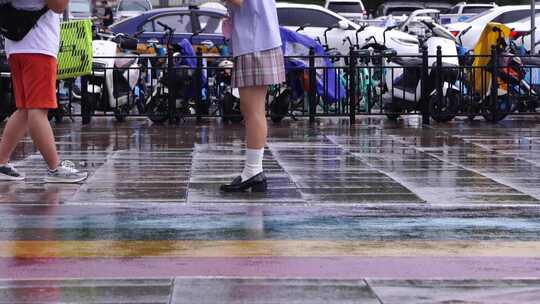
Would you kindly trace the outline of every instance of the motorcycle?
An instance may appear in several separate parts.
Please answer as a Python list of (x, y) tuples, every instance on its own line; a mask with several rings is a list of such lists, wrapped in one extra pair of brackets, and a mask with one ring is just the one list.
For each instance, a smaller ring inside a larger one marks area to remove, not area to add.
[[(525, 71), (523, 63), (520, 57), (512, 52), (509, 44), (511, 29), (499, 23), (489, 23), (484, 30), (474, 51), (475, 57), (473, 68), (480, 69), (481, 72), (476, 74), (474, 78), (474, 88), (476, 93), (479, 98), (479, 105), (480, 113), (488, 122), (497, 122), (502, 120), (509, 114), (516, 110), (516, 105), (523, 103), (524, 98), (527, 99), (533, 97), (538, 100), (538, 95), (525, 80)], [(493, 45), (495, 47), (497, 62), (494, 62), (491, 55)], [(493, 72), (496, 67), (497, 77), (495, 83), (493, 80)], [(498, 95), (493, 96), (494, 93)]]
[[(429, 114), (436, 122), (447, 122), (452, 120), (457, 114), (459, 106), (460, 89), (455, 85), (458, 78), (459, 64), (455, 37), (428, 21), (422, 20), (421, 24), (425, 25), (425, 36), (420, 38), (420, 45), (428, 49), (428, 71), (427, 83), (423, 83), (422, 76), (423, 59), (419, 57), (398, 57), (397, 52), (390, 50), (384, 52), (385, 83), (386, 87), (382, 97), (384, 107), (387, 112), (387, 118), (396, 120), (401, 114), (421, 109), (426, 102), (430, 104)], [(437, 54), (439, 46), (442, 54), (442, 69), (437, 69)], [(441, 83), (436, 83), (438, 78)]]
[(280, 122), (288, 113), (294, 117), (295, 112), (303, 110), (308, 93), (311, 90), (309, 80), (309, 49), (313, 48), (315, 55), (315, 73), (316, 79), (315, 84), (318, 97), (316, 103), (325, 106), (334, 104), (346, 97), (346, 90), (338, 72), (335, 68), (332, 61), (339, 61), (338, 56), (329, 49), (330, 54), (326, 52), (324, 47), (314, 39), (294, 31), (281, 27), (280, 32), (282, 43), (282, 47), (285, 59), (286, 82), (282, 85), (274, 86), (269, 90), (269, 103), (270, 117), (273, 122)]
[(87, 82), (87, 89), (86, 98), (81, 99), (81, 108), (83, 124), (87, 124), (91, 122), (92, 117), (95, 111), (113, 112), (118, 122), (123, 122), (131, 110), (139, 102), (135, 93), (135, 89), (140, 80), (141, 68), (138, 55), (132, 51), (137, 49), (137, 41), (135, 37), (129, 37), (123, 34), (119, 34), (104, 40), (94, 40), (92, 44), (94, 57), (93, 64), (93, 73), (85, 78)]
[(224, 122), (230, 122), (237, 123), (242, 121), (243, 119), (240, 109), (240, 96), (238, 88), (232, 88), (231, 84), (232, 70), (234, 66), (233, 62), (229, 60), (221, 60), (217, 66), (218, 68), (216, 72), (215, 79), (217, 85), (215, 86), (216, 90), (215, 95), (218, 101), (221, 101), (222, 115)]
[[(154, 69), (160, 67), (156, 83), (152, 91), (146, 99), (144, 106), (147, 116), (155, 123), (164, 123), (169, 117), (170, 112), (169, 105), (169, 100), (170, 94), (173, 94), (175, 102), (175, 107), (172, 117), (175, 122), (179, 122), (182, 117), (192, 115), (208, 113), (209, 109), (207, 87), (208, 79), (202, 72), (200, 76), (200, 83), (201, 91), (198, 92), (196, 86), (196, 72), (197, 63), (196, 54), (190, 41), (186, 39), (175, 45), (171, 43), (175, 31), (176, 30), (158, 21), (157, 23), (164, 28), (166, 40), (165, 50), (167, 54), (167, 58), (172, 57), (172, 67), (173, 75), (169, 75), (169, 62), (166, 60), (161, 60), (153, 65)], [(197, 106), (196, 99), (198, 93), (202, 96), (202, 104)]]

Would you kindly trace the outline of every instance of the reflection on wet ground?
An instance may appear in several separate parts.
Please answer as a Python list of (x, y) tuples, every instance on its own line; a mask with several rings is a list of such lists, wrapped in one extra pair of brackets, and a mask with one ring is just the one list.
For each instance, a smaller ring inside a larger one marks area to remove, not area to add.
[(155, 126), (142, 119), (119, 124), (103, 119), (83, 128), (78, 122), (55, 125), (60, 154), (90, 171), (90, 179), (82, 185), (46, 185), (42, 181), (46, 165), (29, 140), (22, 143), (15, 152), (15, 165), (29, 177), (26, 182), (0, 183), (0, 280), (0, 303), (325, 303), (447, 303), (451, 302), (498, 303), (534, 303), (540, 296), (540, 243), (540, 120), (522, 117), (496, 124), (463, 121), (422, 127), (415, 116), (393, 124), (382, 118), (368, 117), (351, 127), (346, 120), (325, 119), (312, 126), (304, 121), (288, 121), (272, 126), (264, 162), (271, 189), (267, 194), (220, 194), (217, 187), (238, 175), (243, 165), (243, 127), (211, 121), (199, 124), (190, 121), (178, 126)]

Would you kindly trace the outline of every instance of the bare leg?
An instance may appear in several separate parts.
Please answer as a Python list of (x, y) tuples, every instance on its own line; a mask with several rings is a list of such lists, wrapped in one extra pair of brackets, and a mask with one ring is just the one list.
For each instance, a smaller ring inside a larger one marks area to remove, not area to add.
[(13, 113), (10, 117), (5, 127), (0, 144), (0, 164), (5, 164), (9, 162), (11, 155), (20, 141), (25, 135), (27, 131), (28, 127), (28, 111), (20, 109)]
[(56, 169), (60, 162), (56, 147), (54, 136), (53, 132), (48, 119), (48, 110), (38, 109), (30, 109), (28, 112), (28, 127), (33, 141), (45, 160), (50, 170), (51, 169)]
[(235, 179), (231, 185), (223, 185), (220, 189), (225, 192), (242, 192), (249, 189), (253, 192), (267, 192), (267, 183), (265, 175), (263, 173), (263, 166), (264, 150), (267, 139), (267, 122), (265, 112), (265, 101), (267, 90), (267, 86), (257, 86), (257, 87), (240, 88), (241, 110), (244, 117), (246, 130), (246, 141), (247, 145), (246, 158), (243, 171), (239, 179)]
[(245, 120), (247, 149), (264, 149), (267, 139), (267, 121), (265, 111), (265, 102), (267, 91), (267, 86), (257, 86), (255, 87), (240, 88), (241, 111)]

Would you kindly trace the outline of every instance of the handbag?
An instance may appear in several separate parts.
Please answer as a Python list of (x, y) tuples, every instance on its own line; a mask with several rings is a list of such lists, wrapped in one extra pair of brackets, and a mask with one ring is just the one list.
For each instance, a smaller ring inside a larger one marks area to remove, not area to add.
[(30, 11), (17, 9), (10, 3), (0, 4), (0, 34), (12, 41), (21, 41), (32, 29), (36, 25), (38, 21), (48, 10), (46, 6), (37, 11)]

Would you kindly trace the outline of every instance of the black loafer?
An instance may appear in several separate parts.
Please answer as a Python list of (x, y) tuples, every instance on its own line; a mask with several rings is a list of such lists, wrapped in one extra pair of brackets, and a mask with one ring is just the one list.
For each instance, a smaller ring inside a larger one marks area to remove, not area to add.
[(244, 192), (251, 189), (251, 192), (255, 192), (262, 193), (267, 191), (267, 180), (263, 171), (261, 173), (243, 182), (240, 176), (234, 179), (232, 183), (228, 185), (223, 185), (220, 187), (220, 191), (229, 193), (236, 192)]

